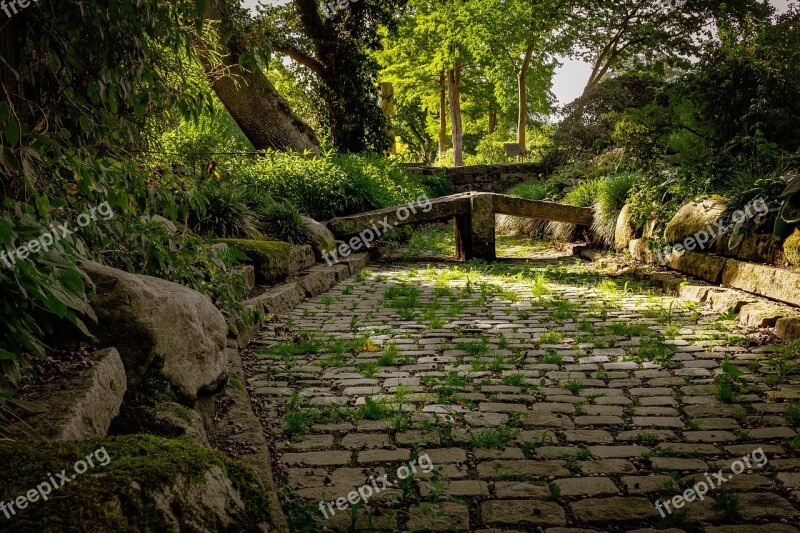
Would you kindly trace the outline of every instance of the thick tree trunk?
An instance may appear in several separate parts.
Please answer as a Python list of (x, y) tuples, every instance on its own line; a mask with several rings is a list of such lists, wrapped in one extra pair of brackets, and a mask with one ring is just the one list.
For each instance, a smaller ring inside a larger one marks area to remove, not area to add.
[(495, 111), (489, 111), (488, 118), (488, 133), (491, 134), (495, 132), (497, 127), (497, 115)]
[(207, 18), (220, 21), (218, 28), (224, 42), (226, 32), (232, 32), (232, 37), (225, 43), (230, 53), (223, 58), (226, 74), (222, 77), (210, 77), (211, 86), (226, 108), (256, 149), (274, 149), (288, 151), (302, 151), (306, 150), (319, 154), (320, 150), (313, 130), (294, 115), (290, 107), (280, 96), (261, 70), (254, 65), (247, 69), (238, 62), (244, 51), (239, 43), (236, 31), (226, 18), (223, 3), (219, 0), (212, 0), (207, 3)]
[(318, 155), (320, 151), (313, 132), (310, 128), (294, 115), (288, 105), (277, 93), (262, 72), (250, 72), (237, 65), (229, 65), (231, 73), (242, 79), (236, 80), (229, 75), (211, 82), (213, 89), (231, 115), (256, 149), (273, 149), (289, 151), (299, 151), (308, 150)]
[(527, 106), (527, 76), (529, 69), (533, 51), (533, 43), (530, 43), (528, 47), (520, 70), (518, 74), (518, 105), (519, 109), (518, 122), (518, 142), (521, 154), (526, 153), (526, 135), (528, 107)]
[(448, 112), (447, 107), (447, 86), (445, 72), (440, 72), (439, 90), (439, 126), (438, 147), (440, 160), (443, 156), (447, 149), (447, 116)]
[(456, 64), (456, 68), (448, 70), (448, 84), (450, 103), (450, 109), (452, 129), (452, 140), (454, 156), (454, 166), (457, 167), (463, 166), (463, 136), (461, 116), (460, 95), (460, 67)]

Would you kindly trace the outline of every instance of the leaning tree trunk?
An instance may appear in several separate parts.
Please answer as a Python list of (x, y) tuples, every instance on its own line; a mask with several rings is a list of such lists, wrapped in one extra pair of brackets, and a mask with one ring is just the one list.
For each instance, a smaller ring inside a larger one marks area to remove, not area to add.
[[(238, 38), (238, 33), (225, 15), (224, 3), (220, 0), (212, 0), (207, 3), (207, 18), (220, 21), (218, 28), (220, 36), (230, 53), (223, 58), (225, 75), (221, 77), (209, 76), (211, 86), (227, 110), (256, 149), (274, 149), (288, 151), (301, 151), (308, 150), (318, 155), (320, 151), (316, 136), (311, 128), (294, 115), (290, 107), (279, 94), (263, 72), (255, 64), (246, 69), (239, 61), (244, 51)], [(226, 43), (226, 32), (230, 37)], [(210, 70), (211, 65), (205, 65)]]

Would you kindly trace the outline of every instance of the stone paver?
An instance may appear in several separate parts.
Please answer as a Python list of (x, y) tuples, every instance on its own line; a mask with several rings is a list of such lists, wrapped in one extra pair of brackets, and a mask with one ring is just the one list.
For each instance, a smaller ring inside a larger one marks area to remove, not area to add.
[[(378, 264), (266, 325), (244, 357), (255, 409), (263, 421), (277, 462), (276, 479), (291, 517), (310, 516), (315, 523), (294, 524), (297, 530), (350, 531), (354, 522), (361, 531), (542, 531), (549, 533), (596, 531), (696, 531), (706, 532), (799, 531), (800, 457), (796, 423), (784, 416), (787, 405), (775, 391), (785, 395), (800, 390), (796, 373), (778, 385), (769, 364), (771, 345), (737, 345), (729, 339), (746, 334), (702, 308), (694, 309), (633, 279), (609, 277), (593, 264), (579, 264), (546, 248), (521, 248), (533, 261), (503, 262), (493, 266), (449, 263)], [(674, 525), (660, 518), (653, 504), (712, 476), (721, 468), (732, 478), (702, 501), (687, 502)], [(744, 371), (733, 404), (720, 402), (716, 383), (726, 357)], [(325, 520), (317, 506), (371, 486), (370, 506), (349, 508)], [(760, 447), (769, 463), (732, 476), (729, 465)], [(723, 488), (734, 496), (721, 497), (737, 512), (721, 513), (714, 502)], [(644, 333), (651, 344), (642, 349)]]

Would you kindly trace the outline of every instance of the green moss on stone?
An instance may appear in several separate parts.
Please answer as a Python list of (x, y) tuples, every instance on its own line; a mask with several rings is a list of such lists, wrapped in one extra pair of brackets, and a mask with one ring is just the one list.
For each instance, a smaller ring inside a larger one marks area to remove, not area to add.
[[(27, 493), (65, 468), (68, 476), (76, 475), (72, 481), (51, 492), (47, 501), (37, 501), (20, 510), (10, 519), (0, 515), (0, 521), (15, 532), (32, 532), (169, 531), (175, 530), (155, 506), (153, 492), (175, 485), (176, 479), (183, 478), (189, 484), (202, 482), (210, 468), (219, 467), (227, 476), (244, 501), (245, 510), (231, 517), (232, 521), (224, 530), (233, 531), (259, 531), (259, 525), (269, 521), (267, 495), (261, 481), (248, 468), (216, 451), (183, 439), (165, 439), (148, 435), (129, 435), (101, 440), (81, 442), (58, 442), (41, 444), (9, 443), (0, 445), (0, 462), (4, 467), (0, 473), (0, 500), (7, 502)], [(103, 447), (111, 460), (105, 467), (94, 458), (95, 466), (80, 475), (75, 474), (74, 463)], [(176, 499), (171, 510), (181, 521), (189, 508), (183, 509), (180, 500)], [(219, 524), (207, 524), (207, 530), (223, 530)], [(201, 518), (193, 515), (185, 518), (195, 521)], [(180, 530), (192, 530), (183, 523)]]
[(783, 248), (786, 259), (794, 266), (800, 266), (800, 229), (795, 229), (794, 233), (785, 241)]
[(248, 240), (242, 239), (216, 239), (215, 243), (223, 243), (240, 250), (246, 254), (254, 264), (257, 275), (262, 282), (273, 283), (281, 281), (288, 277), (291, 245), (285, 242)]
[(179, 404), (169, 402), (157, 405), (157, 410), (170, 413), (174, 415), (185, 422), (190, 423), (193, 421), (193, 416), (191, 410)]

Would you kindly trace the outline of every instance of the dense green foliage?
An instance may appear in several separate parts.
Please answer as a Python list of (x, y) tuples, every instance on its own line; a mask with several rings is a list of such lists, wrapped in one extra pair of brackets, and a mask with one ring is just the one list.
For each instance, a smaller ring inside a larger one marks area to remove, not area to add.
[[(28, 243), (49, 226), (75, 220), (78, 214), (107, 200), (116, 213), (114, 225), (100, 220), (93, 227), (95, 241), (113, 242), (131, 235), (132, 227), (122, 222), (150, 212), (178, 212), (185, 201), (168, 185), (175, 184), (170, 173), (154, 176), (138, 167), (128, 154), (145, 146), (146, 132), (151, 129), (153, 116), (175, 110), (189, 116), (201, 114), (207, 91), (180, 74), (191, 71), (196, 57), (191, 43), (205, 43), (209, 57), (216, 51), (207, 38), (207, 26), (199, 16), (201, 6), (193, 1), (167, 2), (147, 0), (137, 4), (109, 2), (89, 10), (75, 1), (61, 0), (46, 8), (30, 9), (5, 26), (0, 74), (7, 97), (0, 102), (0, 172), (5, 193), (0, 228), (0, 246), (9, 251)], [(62, 239), (46, 252), (33, 255), (0, 272), (4, 298), (0, 319), (3, 343), (1, 387), (19, 381), (21, 371), (27, 367), (23, 354), (43, 355), (46, 337), (71, 322), (85, 331), (93, 315), (87, 305), (84, 276), (74, 264), (93, 248), (84, 246), (81, 234)]]
[(306, 158), (275, 152), (251, 161), (237, 169), (236, 173), (242, 185), (248, 189), (253, 196), (270, 196), (288, 201), (313, 218), (323, 221), (338, 215), (352, 214), (411, 201), (427, 190), (419, 180), (393, 163), (379, 156), (334, 155), (322, 158)]

